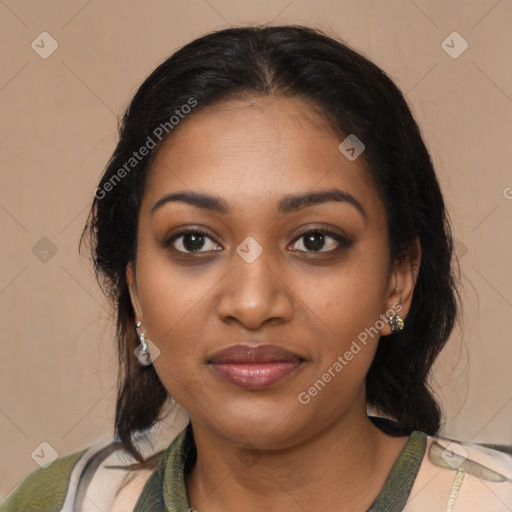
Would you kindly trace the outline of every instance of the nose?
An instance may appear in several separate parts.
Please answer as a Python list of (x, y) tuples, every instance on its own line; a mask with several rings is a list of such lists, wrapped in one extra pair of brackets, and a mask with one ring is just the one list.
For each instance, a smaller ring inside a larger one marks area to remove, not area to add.
[(233, 267), (222, 281), (221, 295), (218, 304), (218, 315), (224, 322), (237, 322), (248, 329), (256, 330), (266, 323), (282, 323), (289, 322), (293, 316), (293, 294), (277, 264), (273, 261), (269, 250), (264, 250), (256, 260), (249, 262), (245, 260), (237, 254), (233, 254)]

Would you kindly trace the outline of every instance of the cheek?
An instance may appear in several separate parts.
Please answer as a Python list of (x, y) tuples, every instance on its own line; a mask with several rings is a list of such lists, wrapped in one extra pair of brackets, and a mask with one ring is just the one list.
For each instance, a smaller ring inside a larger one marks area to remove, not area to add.
[(325, 280), (323, 288), (315, 294), (308, 295), (307, 300), (315, 314), (309, 316), (322, 320), (313, 322), (320, 327), (315, 332), (316, 345), (314, 353), (315, 359), (312, 364), (312, 371), (306, 383), (300, 391), (302, 397), (314, 399), (316, 408), (328, 407), (335, 403), (341, 409), (348, 407), (352, 400), (362, 392), (366, 375), (374, 357), (378, 344), (381, 330), (384, 325), (380, 316), (382, 312), (381, 292), (382, 288), (382, 279), (376, 267), (370, 272), (371, 266), (365, 266), (364, 272), (358, 273), (354, 272), (354, 267)]
[(200, 329), (203, 322), (197, 320), (204, 318), (205, 313), (204, 309), (208, 291), (212, 287), (206, 274), (201, 277), (170, 263), (160, 252), (140, 251), (138, 256), (137, 269), (138, 286), (144, 325), (148, 337), (160, 350), (159, 356), (154, 362), (155, 368), (169, 391), (174, 390), (173, 379), (191, 381), (197, 373), (201, 353), (199, 349), (201, 337)]
[(322, 291), (307, 297), (316, 314), (329, 329), (315, 334), (319, 341), (317, 355), (317, 362), (314, 366), (314, 376), (310, 380), (306, 393), (318, 393), (318, 404), (336, 402), (341, 408), (346, 401), (350, 401), (362, 387), (368, 370), (373, 360), (384, 324), (381, 318), (386, 277), (383, 266), (377, 261), (360, 257), (345, 269), (335, 273), (325, 281)]
[(190, 322), (190, 317), (197, 317), (197, 310), (208, 294), (215, 282), (215, 276), (210, 272), (189, 266), (181, 266), (171, 263), (165, 252), (158, 250), (140, 251), (138, 255), (137, 270), (139, 293), (145, 323), (150, 327), (154, 337), (160, 337), (166, 333), (178, 327), (180, 323)]
[(350, 263), (319, 280), (310, 287), (307, 294), (304, 294), (305, 301), (308, 306), (325, 325), (339, 345), (341, 339), (345, 343), (349, 342), (376, 325), (379, 331), (383, 326), (380, 319), (385, 301), (386, 279), (386, 268), (380, 263), (378, 258), (369, 259), (361, 255), (355, 255)]
[(204, 325), (207, 312), (208, 292), (212, 285), (206, 273), (202, 278), (162, 260), (161, 255), (151, 258), (141, 258), (139, 291), (141, 298), (145, 326), (149, 337), (160, 350), (160, 354), (154, 361), (154, 367), (168, 392), (187, 410), (194, 410), (194, 401), (204, 402), (204, 373), (207, 369), (203, 361), (204, 353), (200, 341), (204, 339)]

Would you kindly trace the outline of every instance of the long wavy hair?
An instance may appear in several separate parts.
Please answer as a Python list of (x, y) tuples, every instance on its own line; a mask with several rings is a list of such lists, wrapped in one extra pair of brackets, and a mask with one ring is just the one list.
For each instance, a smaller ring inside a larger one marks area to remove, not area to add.
[[(101, 178), (80, 243), (80, 253), (86, 241), (91, 252), (97, 279), (116, 310), (117, 340), (120, 365), (114, 435), (137, 461), (144, 460), (134, 444), (134, 436), (156, 424), (168, 395), (153, 366), (142, 366), (133, 354), (138, 342), (134, 328), (134, 316), (125, 275), (127, 264), (136, 258), (138, 214), (147, 176), (156, 153), (167, 137), (173, 137), (171, 117), (186, 113), (192, 117), (204, 107), (226, 100), (268, 95), (302, 98), (327, 120), (335, 134), (355, 134), (367, 146), (362, 156), (384, 205), (386, 213), (391, 261), (397, 261), (409, 250), (414, 239), (419, 238), (422, 254), (420, 269), (405, 330), (382, 338), (366, 378), (367, 402), (383, 415), (394, 419), (404, 432), (420, 430), (432, 435), (439, 431), (443, 417), (427, 380), (433, 363), (445, 344), (454, 326), (460, 300), (455, 273), (451, 230), (441, 191), (430, 156), (417, 125), (403, 95), (383, 70), (339, 40), (313, 28), (291, 25), (229, 28), (207, 34), (182, 47), (155, 69), (139, 88), (120, 122), (118, 144)], [(134, 150), (155, 145), (146, 157), (134, 159)]]

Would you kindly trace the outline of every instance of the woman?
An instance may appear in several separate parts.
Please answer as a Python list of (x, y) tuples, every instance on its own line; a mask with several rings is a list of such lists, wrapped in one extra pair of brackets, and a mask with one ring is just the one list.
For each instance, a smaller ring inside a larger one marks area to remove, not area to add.
[[(92, 446), (33, 473), (7, 501), (1, 510), (121, 510), (149, 511), (310, 510), (378, 511), (512, 510), (512, 458), (492, 449), (440, 439), (441, 413), (428, 384), (429, 371), (454, 327), (458, 306), (450, 226), (431, 159), (403, 96), (382, 70), (343, 44), (313, 29), (293, 26), (228, 29), (209, 34), (186, 45), (157, 68), (138, 90), (123, 119), (118, 145), (99, 184), (84, 237), (90, 241), (96, 273), (117, 310), (117, 328), (121, 370), (113, 443)], [(175, 439), (153, 430), (166, 424), (165, 412), (181, 406), (190, 420)], [(152, 455), (144, 440), (161, 439), (166, 449)]]

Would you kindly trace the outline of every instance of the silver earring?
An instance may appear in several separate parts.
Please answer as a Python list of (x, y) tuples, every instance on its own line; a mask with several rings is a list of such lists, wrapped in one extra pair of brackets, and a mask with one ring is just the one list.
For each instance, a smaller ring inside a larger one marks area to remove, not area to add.
[(139, 320), (135, 325), (136, 330), (141, 346), (140, 354), (147, 354), (148, 352), (148, 345), (145, 339), (145, 330), (144, 328), (141, 332), (140, 330), (142, 326), (141, 322)]
[(391, 327), (391, 331), (394, 332), (399, 332), (403, 330), (404, 328), (404, 320), (398, 314), (394, 314), (388, 317), (388, 322)]

